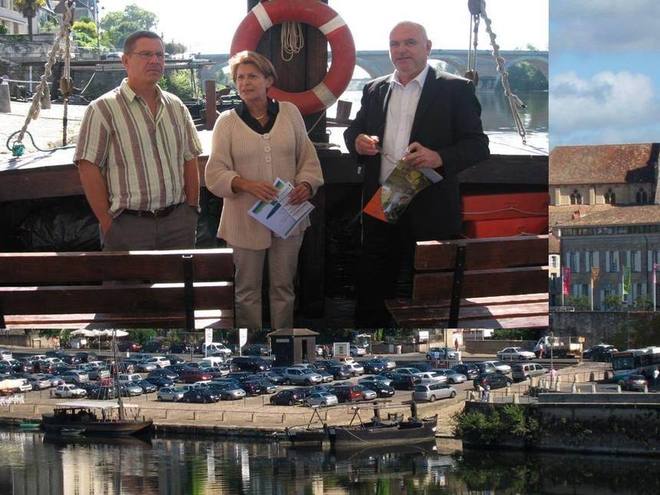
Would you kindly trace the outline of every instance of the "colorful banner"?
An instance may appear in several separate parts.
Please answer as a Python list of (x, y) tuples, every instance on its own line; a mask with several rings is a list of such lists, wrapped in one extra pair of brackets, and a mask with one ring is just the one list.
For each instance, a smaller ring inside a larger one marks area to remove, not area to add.
[(565, 295), (570, 295), (571, 272), (571, 268), (567, 266), (565, 266), (562, 270), (562, 294)]

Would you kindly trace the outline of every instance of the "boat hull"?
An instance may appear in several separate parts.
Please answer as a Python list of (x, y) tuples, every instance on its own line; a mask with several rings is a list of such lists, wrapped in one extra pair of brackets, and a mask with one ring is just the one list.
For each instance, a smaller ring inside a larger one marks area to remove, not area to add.
[(76, 422), (50, 421), (45, 417), (42, 423), (43, 430), (49, 433), (66, 434), (67, 431), (78, 430), (83, 434), (88, 435), (106, 435), (113, 436), (136, 435), (145, 433), (151, 430), (153, 423), (151, 420), (137, 421), (117, 421), (107, 422), (101, 421), (81, 423)]
[(332, 444), (336, 447), (347, 447), (391, 445), (407, 445), (415, 443), (427, 442), (434, 439), (437, 425), (437, 416), (420, 420), (389, 424), (368, 424), (357, 426), (349, 426), (345, 427), (337, 426), (328, 428), (328, 435)]

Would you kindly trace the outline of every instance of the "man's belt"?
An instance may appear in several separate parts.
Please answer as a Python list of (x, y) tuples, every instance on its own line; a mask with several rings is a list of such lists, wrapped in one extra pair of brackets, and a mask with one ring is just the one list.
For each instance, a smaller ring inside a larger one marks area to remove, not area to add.
[(181, 203), (154, 210), (138, 210), (124, 209), (121, 213), (139, 217), (154, 218), (159, 218), (166, 217), (176, 209)]

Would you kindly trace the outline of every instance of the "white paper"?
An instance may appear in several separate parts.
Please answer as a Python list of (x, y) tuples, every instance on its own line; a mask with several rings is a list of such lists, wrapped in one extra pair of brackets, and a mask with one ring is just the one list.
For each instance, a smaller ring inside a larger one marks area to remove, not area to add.
[(286, 239), (294, 229), (315, 207), (307, 201), (296, 205), (289, 204), (289, 197), (294, 188), (292, 184), (277, 177), (272, 185), (279, 191), (278, 197), (271, 202), (257, 201), (247, 213), (272, 231), (280, 238)]

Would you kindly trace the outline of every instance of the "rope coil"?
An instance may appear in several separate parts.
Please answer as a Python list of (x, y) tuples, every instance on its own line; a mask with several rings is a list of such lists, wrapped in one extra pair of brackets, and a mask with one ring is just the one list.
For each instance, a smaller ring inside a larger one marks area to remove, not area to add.
[(281, 59), (288, 62), (304, 48), (304, 38), (301, 24), (297, 22), (283, 22), (281, 30)]
[[(41, 99), (48, 89), (48, 80), (52, 74), (52, 68), (55, 62), (59, 58), (63, 58), (65, 63), (65, 74), (70, 75), (70, 37), (74, 14), (74, 0), (69, 0), (64, 4), (65, 9), (58, 34), (49, 52), (43, 75), (40, 78), (39, 84), (33, 98), (24, 123), (21, 129), (17, 131), (18, 135), (12, 146), (7, 141), (7, 146), (14, 156), (21, 156), (26, 148), (22, 143), (28, 128), (31, 121), (38, 118), (41, 107)], [(66, 140), (66, 120), (65, 120), (63, 133)], [(67, 98), (65, 98), (65, 119), (67, 108), (66, 106)], [(62, 145), (66, 144), (64, 139)]]

